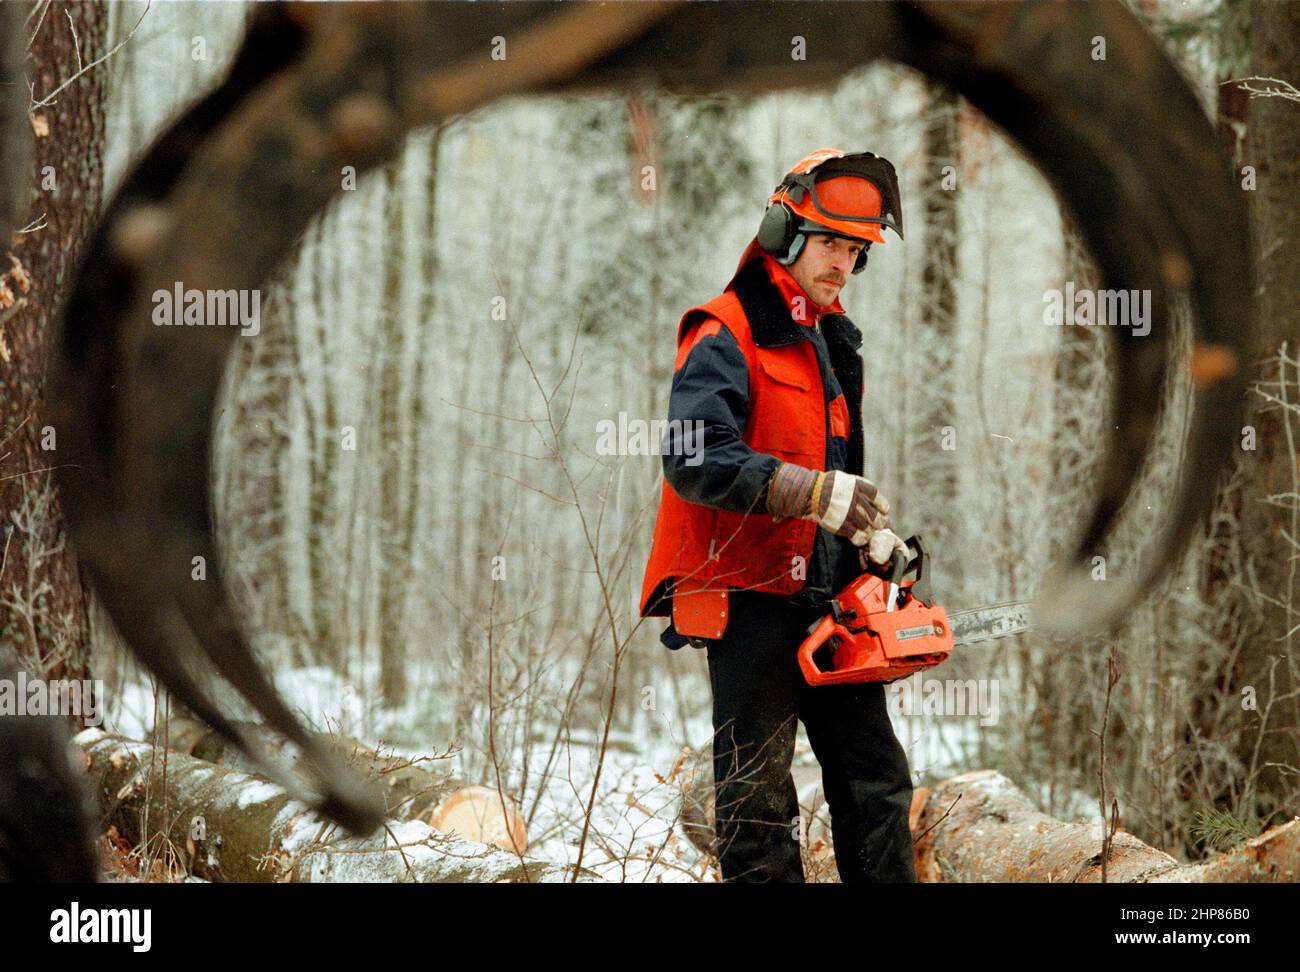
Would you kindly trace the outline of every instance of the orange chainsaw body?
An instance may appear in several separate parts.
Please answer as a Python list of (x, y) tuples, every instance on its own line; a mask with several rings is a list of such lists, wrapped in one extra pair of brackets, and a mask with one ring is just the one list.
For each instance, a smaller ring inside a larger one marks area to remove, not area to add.
[[(906, 542), (919, 554), (908, 569), (917, 568), (918, 578), (903, 578), (904, 567), (895, 564), (890, 578), (867, 572), (850, 582), (831, 603), (832, 611), (813, 625), (799, 648), (798, 660), (805, 678), (810, 685), (892, 681), (944, 662), (955, 645), (945, 609), (930, 598), (930, 603), (911, 589), (920, 580), (922, 556), (917, 536)], [(890, 590), (896, 590), (894, 608), (889, 610)]]

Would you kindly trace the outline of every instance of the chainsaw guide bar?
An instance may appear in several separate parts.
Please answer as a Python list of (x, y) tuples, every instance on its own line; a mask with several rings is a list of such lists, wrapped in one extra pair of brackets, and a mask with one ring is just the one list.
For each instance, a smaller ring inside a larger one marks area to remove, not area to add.
[(906, 552), (897, 550), (884, 569), (870, 568), (840, 591), (830, 603), (830, 613), (813, 622), (798, 650), (798, 662), (807, 682), (813, 686), (868, 682), (890, 682), (945, 662), (954, 647), (992, 640), (1025, 631), (1030, 627), (1030, 602), (1009, 602), (958, 612), (950, 617), (931, 593), (925, 571), (927, 557), (920, 537), (916, 535), (905, 541)]
[(1031, 602), (1021, 601), (998, 604), (950, 614), (949, 619), (955, 645), (966, 645), (998, 639), (1028, 630), (1032, 623), (1030, 614)]

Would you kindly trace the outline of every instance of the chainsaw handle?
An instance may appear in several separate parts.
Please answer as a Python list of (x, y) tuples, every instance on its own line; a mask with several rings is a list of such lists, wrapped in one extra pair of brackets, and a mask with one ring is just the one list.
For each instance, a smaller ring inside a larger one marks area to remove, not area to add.
[(887, 578), (891, 586), (895, 587), (899, 586), (909, 567), (909, 559), (904, 552), (895, 551), (890, 560), (888, 577)]
[(798, 653), (801, 666), (806, 670), (818, 670), (812, 656), (828, 641), (837, 635), (847, 641), (851, 641), (853, 636), (847, 627), (828, 614), (823, 617), (810, 628), (807, 635), (801, 644)]
[(915, 582), (919, 584), (923, 580), (926, 556), (920, 535), (915, 534), (903, 542), (916, 556), (910, 557), (900, 552), (895, 552), (887, 565), (876, 565), (868, 561), (868, 568), (870, 572), (893, 584), (900, 584), (904, 576), (915, 570)]

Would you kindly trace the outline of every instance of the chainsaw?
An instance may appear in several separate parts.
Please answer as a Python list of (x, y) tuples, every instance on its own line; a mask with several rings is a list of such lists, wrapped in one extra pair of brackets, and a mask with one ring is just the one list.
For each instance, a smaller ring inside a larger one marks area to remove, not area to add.
[(801, 670), (810, 686), (868, 682), (890, 682), (944, 662), (955, 646), (994, 639), (1024, 631), (1030, 626), (1029, 602), (1011, 602), (949, 615), (932, 597), (925, 574), (926, 556), (919, 534), (904, 541), (909, 553), (896, 551), (887, 566), (871, 568), (844, 587), (830, 603), (830, 612), (810, 626), (797, 654)]

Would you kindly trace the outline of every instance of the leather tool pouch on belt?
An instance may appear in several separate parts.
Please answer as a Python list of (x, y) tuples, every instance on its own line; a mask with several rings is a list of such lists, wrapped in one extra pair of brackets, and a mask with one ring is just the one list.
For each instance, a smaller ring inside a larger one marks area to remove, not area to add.
[(695, 645), (696, 640), (715, 640), (721, 638), (729, 617), (728, 590), (703, 590), (687, 592), (674, 592), (672, 612), (673, 628)]

